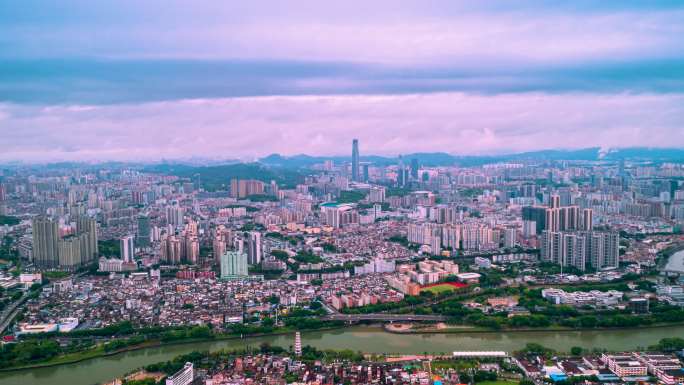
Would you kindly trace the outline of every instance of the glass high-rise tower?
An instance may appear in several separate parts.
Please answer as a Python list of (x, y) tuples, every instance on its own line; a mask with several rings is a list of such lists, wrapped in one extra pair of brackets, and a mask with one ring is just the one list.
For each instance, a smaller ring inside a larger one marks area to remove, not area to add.
[(150, 236), (151, 230), (149, 217), (146, 215), (139, 215), (137, 220), (138, 224), (137, 232), (135, 241), (138, 247), (144, 248), (150, 246)]
[(359, 174), (359, 158), (358, 139), (353, 139), (352, 148), (352, 181), (360, 181)]

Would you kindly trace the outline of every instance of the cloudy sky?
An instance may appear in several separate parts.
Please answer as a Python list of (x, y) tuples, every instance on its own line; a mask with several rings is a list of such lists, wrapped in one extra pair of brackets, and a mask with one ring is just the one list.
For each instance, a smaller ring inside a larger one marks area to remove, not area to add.
[(196, 156), (249, 159), (272, 153), (330, 155), (349, 154), (352, 137), (361, 139), (361, 152), (390, 155), (412, 152), (441, 151), (457, 154), (488, 154), (554, 148), (653, 146), (684, 147), (684, 1), (462, 1), (343, 1), (245, 1), (63, 1), (0, 1), (0, 160), (150, 160)]

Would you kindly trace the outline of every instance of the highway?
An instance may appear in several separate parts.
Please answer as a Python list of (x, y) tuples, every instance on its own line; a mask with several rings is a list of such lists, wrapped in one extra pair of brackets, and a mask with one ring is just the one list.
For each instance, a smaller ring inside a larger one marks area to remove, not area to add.
[(0, 333), (3, 333), (5, 329), (9, 326), (10, 323), (16, 316), (21, 309), (20, 305), (22, 305), (27, 299), (30, 292), (26, 291), (21, 298), (10, 305), (0, 313)]
[(382, 313), (360, 314), (345, 314), (335, 313), (321, 318), (326, 320), (354, 322), (363, 321), (386, 321), (390, 322), (397, 321), (446, 321), (447, 317), (439, 315), (426, 315), (404, 314), (388, 314)]

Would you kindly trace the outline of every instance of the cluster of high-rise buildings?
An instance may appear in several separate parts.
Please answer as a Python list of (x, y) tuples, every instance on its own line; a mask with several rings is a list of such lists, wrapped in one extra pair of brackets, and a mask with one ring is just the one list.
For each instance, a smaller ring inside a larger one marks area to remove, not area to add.
[(619, 233), (609, 231), (594, 231), (593, 218), (593, 211), (590, 207), (582, 209), (576, 205), (564, 205), (570, 203), (570, 198), (563, 199), (562, 195), (553, 194), (549, 198), (549, 207), (535, 206), (526, 206), (522, 208), (523, 231), (526, 236), (538, 234), (540, 239), (541, 260), (555, 263), (564, 266), (572, 266), (582, 270), (589, 268), (598, 270), (618, 268), (619, 262)]
[[(288, 249), (293, 255), (325, 244), (337, 244), (339, 254), (350, 254), (349, 259), (363, 263), (358, 272), (383, 271), (372, 259), (424, 255), (493, 257), (514, 252), (525, 252), (542, 260), (583, 269), (611, 269), (619, 266), (620, 248), (618, 232), (639, 233), (670, 233), (684, 224), (684, 191), (678, 178), (684, 177), (684, 166), (677, 164), (654, 165), (636, 161), (631, 163), (556, 161), (526, 161), (469, 166), (425, 161), (417, 154), (377, 162), (361, 161), (358, 138), (353, 140), (349, 160), (324, 160), (301, 173), (288, 188), (259, 180), (264, 175), (227, 174), (221, 191), (204, 191), (198, 173), (191, 178), (144, 172), (128, 168), (99, 169), (29, 170), (18, 169), (5, 175), (0, 186), (1, 209), (25, 220), (27, 231), (16, 231), (19, 254), (42, 268), (73, 268), (97, 259), (97, 238), (119, 245), (120, 253), (108, 252), (105, 257), (117, 257), (122, 263), (140, 266), (198, 264), (205, 268), (219, 265), (227, 251), (246, 255), (248, 265), (259, 266), (264, 259), (278, 270), (289, 270), (292, 261), (270, 259), (273, 247)], [(362, 231), (369, 228), (391, 230), (381, 236)], [(254, 197), (270, 193), (268, 200)], [(90, 218), (91, 223), (80, 223), (81, 218)], [(334, 258), (327, 266), (340, 262)], [(120, 265), (115, 260), (106, 265)], [(276, 233), (282, 241), (273, 240)]]
[(221, 279), (238, 279), (248, 277), (248, 256), (244, 252), (236, 250), (230, 250), (223, 253), (220, 257)]
[(583, 271), (588, 267), (598, 270), (605, 269), (613, 269), (619, 267), (619, 236), (618, 232), (589, 231), (563, 232), (543, 231), (541, 238), (541, 260), (555, 263), (564, 266), (573, 266)]
[(53, 269), (61, 269), (72, 270), (90, 263), (98, 257), (98, 242), (97, 223), (92, 217), (78, 216), (68, 225), (60, 226), (59, 219), (47, 217), (35, 217), (32, 222), (33, 236), (33, 246), (32, 255), (34, 264), (40, 268)]
[(537, 234), (541, 234), (542, 231), (562, 231), (591, 230), (593, 227), (593, 211), (589, 208), (582, 209), (576, 205), (571, 205), (563, 206), (561, 203), (561, 195), (550, 195), (550, 207), (534, 206), (526, 206), (522, 208), (522, 216), (524, 223), (524, 227)]
[(420, 222), (407, 224), (407, 239), (410, 243), (429, 246), (432, 254), (439, 255), (443, 249), (454, 250), (487, 250), (500, 247), (515, 247), (517, 238), (517, 228), (498, 227), (494, 228), (485, 223), (472, 220), (468, 222), (443, 224), (431, 222)]
[(234, 198), (244, 198), (253, 195), (260, 195), (264, 194), (264, 182), (258, 180), (250, 179), (239, 179), (235, 178), (230, 180), (230, 196)]
[(161, 240), (160, 259), (164, 262), (170, 264), (179, 264), (183, 262), (192, 264), (196, 264), (199, 260), (200, 248), (197, 225), (195, 221), (189, 221), (181, 232), (162, 235)]

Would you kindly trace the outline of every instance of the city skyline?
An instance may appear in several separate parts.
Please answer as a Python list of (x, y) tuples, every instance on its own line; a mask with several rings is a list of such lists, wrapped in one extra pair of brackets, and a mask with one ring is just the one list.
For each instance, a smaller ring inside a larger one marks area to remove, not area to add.
[(301, 2), (302, 7), (285, 7), (265, 1), (239, 5), (204, 2), (188, 8), (181, 3), (144, 4), (74, 2), (63, 6), (26, 2), (1, 7), (0, 124), (4, 140), (0, 161), (150, 160), (199, 156), (250, 159), (272, 154), (340, 155), (350, 138), (359, 138), (370, 152), (381, 155), (436, 151), (466, 155), (496, 154), (558, 148), (654, 146), (684, 147), (684, 136), (680, 135), (684, 118), (684, 42), (684, 4), (669, 1), (604, 3), (584, 1), (567, 4), (520, 2), (515, 7), (505, 2), (469, 3), (438, 1), (419, 5), (409, 2), (322, 6), (314, 2)]
[(684, 248), (684, 1), (506, 0), (247, 1), (114, 0), (0, 1), (0, 384), (248, 385), (253, 384), (589, 385), (630, 384), (684, 385)]

